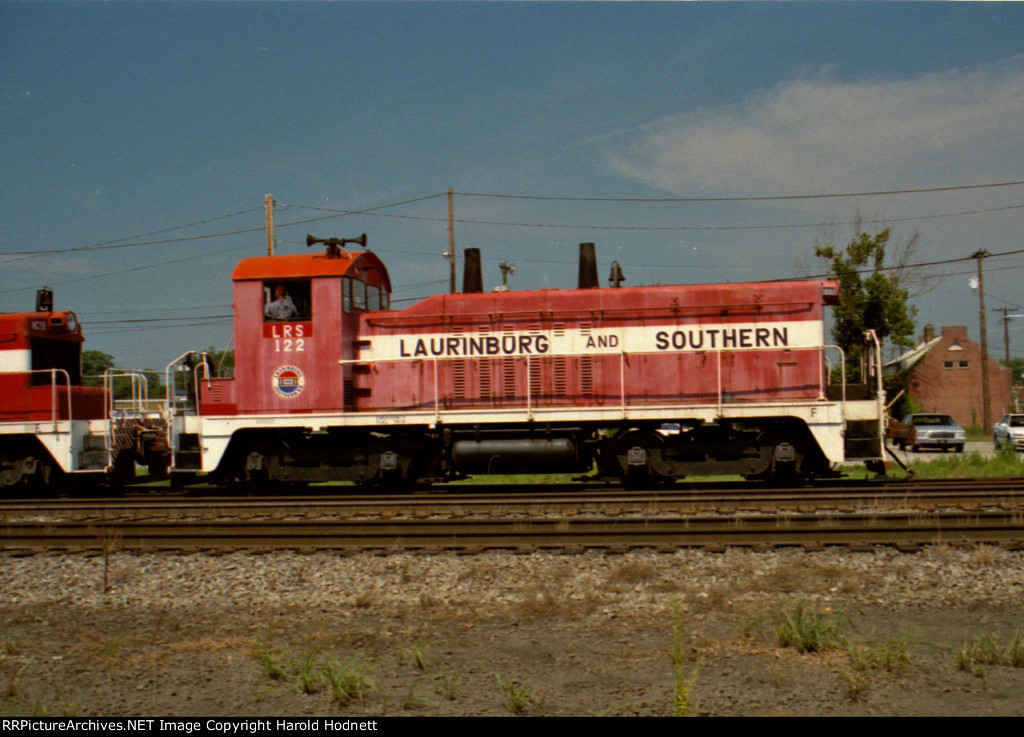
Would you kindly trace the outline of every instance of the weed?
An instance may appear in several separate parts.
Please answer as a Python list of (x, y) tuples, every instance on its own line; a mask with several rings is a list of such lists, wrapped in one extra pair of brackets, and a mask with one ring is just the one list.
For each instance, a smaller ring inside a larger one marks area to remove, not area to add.
[(354, 701), (362, 702), (365, 696), (375, 690), (376, 686), (371, 676), (373, 669), (372, 665), (364, 663), (351, 663), (341, 664), (332, 660), (324, 666), (323, 672), (338, 703), (344, 705)]
[(688, 677), (685, 673), (683, 650), (683, 643), (684, 639), (680, 609), (677, 601), (673, 611), (673, 651), (672, 656), (674, 671), (673, 706), (673, 712), (676, 717), (688, 716), (692, 714), (693, 706), (691, 702), (692, 696), (692, 691), (697, 675), (697, 666), (694, 667)]
[(109, 593), (112, 588), (110, 581), (110, 569), (111, 557), (120, 548), (121, 537), (118, 531), (108, 528), (103, 528), (102, 533), (99, 540), (104, 560), (103, 571), (103, 593)]
[(1006, 555), (1005, 551), (998, 546), (982, 544), (975, 547), (971, 556), (976, 564), (980, 566), (991, 566), (996, 564), (1005, 559)]
[(778, 643), (781, 647), (792, 647), (803, 653), (820, 652), (825, 650), (841, 648), (844, 643), (843, 626), (846, 621), (843, 611), (833, 612), (830, 608), (820, 609), (813, 608), (807, 601), (799, 600), (791, 604), (780, 600), (780, 606), (772, 611), (768, 615), (775, 629)]
[(1018, 630), (1013, 635), (1006, 646), (1001, 646), (995, 635), (979, 635), (972, 642), (966, 643), (957, 651), (957, 668), (981, 678), (984, 674), (984, 665), (1019, 667), (1024, 667), (1024, 632)]
[(427, 670), (426, 657), (425, 651), (418, 641), (411, 645), (410, 650), (412, 657), (412, 659), (418, 669), (425, 672)]
[(850, 671), (844, 671), (843, 674), (847, 687), (847, 694), (851, 700), (859, 702), (869, 689), (869, 684), (865, 676), (862, 672)]
[(404, 666), (411, 663), (419, 670), (425, 672), (427, 669), (427, 659), (426, 650), (419, 640), (419, 639), (399, 649), (397, 656), (398, 665)]
[(357, 608), (364, 609), (373, 607), (374, 605), (378, 603), (378, 598), (375, 592), (371, 591), (362, 591), (357, 596), (354, 603)]
[(322, 671), (317, 665), (318, 654), (314, 652), (307, 655), (305, 659), (294, 668), (299, 680), (299, 685), (302, 691), (307, 694), (314, 694), (320, 692), (324, 686), (324, 676)]
[(22, 636), (20, 633), (9, 633), (5, 632), (0, 635), (0, 658), (4, 655), (17, 655), (21, 652), (20, 643)]
[(419, 603), (422, 608), (427, 609), (435, 609), (441, 606), (442, 601), (435, 596), (428, 592), (421, 592), (419, 599)]
[(526, 685), (521, 685), (514, 682), (504, 683), (496, 672), (494, 678), (505, 695), (506, 702), (506, 707), (512, 714), (524, 714), (529, 706), (538, 704), (530, 687)]
[(609, 573), (608, 579), (610, 583), (637, 584), (649, 581), (656, 579), (658, 575), (657, 569), (651, 561), (641, 560), (632, 560), (620, 564)]
[(113, 659), (117, 658), (125, 644), (125, 638), (118, 636), (112, 638), (106, 647), (107, 655)]
[(4, 669), (8, 672), (2, 674), (3, 680), (2, 686), (0, 686), (0, 698), (11, 700), (18, 699), (22, 696), (21, 687), (21, 675), (28, 665), (27, 663), (19, 663)]
[(740, 614), (736, 621), (737, 633), (742, 639), (748, 639), (752, 637), (754, 633), (766, 620), (767, 612), (760, 610), (750, 611)]
[(288, 675), (284, 667), (279, 661), (277, 654), (269, 645), (260, 645), (255, 648), (255, 655), (260, 666), (266, 674), (272, 680), (286, 680)]
[(449, 701), (453, 701), (457, 698), (458, 692), (463, 684), (463, 679), (458, 676), (452, 676), (446, 675), (441, 677), (438, 688), (439, 692)]
[(964, 644), (957, 652), (957, 666), (958, 670), (967, 672), (977, 677), (983, 677), (985, 673), (983, 661), (977, 658), (978, 652), (978, 645), (977, 641), (973, 644)]
[(852, 644), (848, 646), (848, 651), (855, 669), (860, 671), (879, 669), (898, 674), (909, 664), (910, 657), (908, 652), (906, 639), (892, 639), (872, 646)]
[(968, 453), (946, 454), (938, 458), (925, 461), (916, 461), (910, 464), (916, 478), (956, 478), (979, 477), (1011, 477), (1024, 475), (1024, 458), (1011, 448), (1002, 449), (993, 457), (984, 457), (978, 453)]
[(410, 683), (407, 691), (402, 703), (402, 708), (406, 710), (417, 710), (429, 706), (429, 702), (418, 693), (417, 684)]
[(602, 717), (619, 717), (635, 715), (637, 712), (637, 707), (635, 702), (631, 700), (612, 704), (595, 716)]

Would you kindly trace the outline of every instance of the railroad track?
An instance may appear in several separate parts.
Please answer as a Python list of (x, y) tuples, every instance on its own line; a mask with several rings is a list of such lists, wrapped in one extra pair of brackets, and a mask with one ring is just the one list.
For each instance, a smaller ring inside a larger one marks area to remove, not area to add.
[(505, 493), (452, 493), (402, 496), (288, 497), (281, 498), (132, 496), (121, 499), (89, 499), (5, 500), (0, 503), (0, 550), (12, 554), (60, 551), (211, 551), (297, 549), (347, 552), (410, 550), (472, 552), (491, 550), (674, 549), (685, 547), (774, 546), (915, 546), (938, 543), (979, 542), (1015, 547), (1024, 545), (1024, 486), (1020, 479), (886, 485), (848, 485), (840, 489), (664, 489), (644, 492), (613, 489), (574, 489), (572, 493), (553, 490)]
[(357, 494), (265, 496), (199, 496), (159, 491), (138, 492), (115, 498), (0, 499), (0, 520), (30, 517), (96, 519), (123, 519), (163, 517), (233, 518), (241, 515), (249, 518), (290, 516), (313, 517), (495, 516), (596, 515), (638, 515), (753, 512), (771, 513), (788, 510), (830, 510), (845, 511), (897, 509), (984, 508), (1024, 509), (1024, 479), (967, 479), (905, 483), (864, 483), (790, 489), (743, 486), (706, 485), (698, 488), (667, 487), (649, 490), (633, 490), (588, 486), (513, 487), (509, 486), (448, 487), (441, 491), (403, 495)]
[(35, 521), (9, 522), (2, 526), (2, 549), (9, 553), (30, 553), (54, 550), (75, 551), (135, 551), (328, 550), (346, 552), (432, 551), (478, 552), (490, 550), (547, 550), (570, 551), (596, 548), (617, 551), (644, 548), (670, 550), (687, 547), (725, 548), (731, 546), (912, 546), (940, 543), (985, 543), (1024, 548), (1024, 512), (1017, 510), (963, 512), (730, 515), (696, 515), (647, 518), (598, 519), (570, 517), (550, 517), (534, 519), (355, 520), (153, 521)]

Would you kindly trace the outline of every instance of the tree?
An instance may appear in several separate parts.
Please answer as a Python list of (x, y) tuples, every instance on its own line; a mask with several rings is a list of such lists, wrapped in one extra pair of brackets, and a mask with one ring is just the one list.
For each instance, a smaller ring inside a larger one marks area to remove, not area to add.
[(863, 231), (842, 250), (830, 245), (816, 245), (815, 257), (828, 260), (831, 276), (840, 282), (841, 301), (834, 311), (833, 341), (843, 349), (847, 359), (848, 373), (859, 373), (858, 368), (863, 351), (863, 335), (868, 330), (873, 330), (881, 343), (887, 341), (898, 347), (909, 347), (913, 345), (915, 307), (909, 303), (910, 294), (901, 282), (899, 270), (885, 269), (886, 247), (890, 239), (889, 228), (871, 236)]
[[(97, 350), (87, 350), (82, 352), (82, 385), (87, 386), (103, 386), (104, 374), (107, 370), (118, 368), (113, 356)], [(121, 371), (113, 380), (113, 392), (115, 399), (132, 399), (133, 391), (141, 393), (141, 388), (126, 375), (128, 371)], [(136, 373), (143, 373), (146, 382), (148, 397), (152, 399), (162, 398), (165, 394), (162, 378), (162, 372), (152, 369), (146, 369)]]
[(210, 364), (211, 376), (218, 377), (229, 377), (233, 375), (234, 361), (234, 350), (220, 350), (213, 346), (209, 346), (205, 352), (210, 357)]
[(1012, 358), (1008, 361), (1004, 359), (999, 360), (1002, 365), (1011, 370), (1012, 374), (1012, 380), (1014, 385), (1019, 385), (1024, 383), (1024, 359), (1020, 358)]
[(102, 386), (103, 382), (103, 375), (106, 370), (114, 367), (115, 365), (113, 356), (97, 350), (86, 350), (82, 352), (82, 384), (85, 386)]

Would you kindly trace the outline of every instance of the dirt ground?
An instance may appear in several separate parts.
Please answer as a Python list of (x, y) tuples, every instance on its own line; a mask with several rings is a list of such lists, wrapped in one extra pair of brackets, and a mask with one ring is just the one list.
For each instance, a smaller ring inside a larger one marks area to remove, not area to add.
[[(888, 603), (842, 604), (843, 596), (803, 599), (792, 583), (786, 595), (765, 591), (754, 597), (736, 597), (723, 588), (673, 592), (658, 605), (621, 606), (624, 597), (665, 580), (642, 561), (612, 568), (605, 588), (584, 599), (561, 597), (556, 586), (544, 586), (505, 604), (482, 607), (431, 599), (400, 605), (370, 596), (337, 606), (288, 602), (270, 607), (228, 601), (224, 606), (148, 604), (111, 595), (108, 603), (0, 603), (0, 711), (5, 716), (455, 716), (476, 715), (627, 716), (716, 715), (781, 716), (850, 715), (979, 716), (1024, 714), (1024, 668), (975, 660), (966, 670), (959, 666), (966, 642), (993, 635), (1005, 646), (1015, 631), (1024, 631), (1024, 610), (1015, 602), (993, 599), (907, 608)], [(802, 602), (814, 614), (835, 625), (844, 643), (811, 653), (780, 644), (778, 613)]]

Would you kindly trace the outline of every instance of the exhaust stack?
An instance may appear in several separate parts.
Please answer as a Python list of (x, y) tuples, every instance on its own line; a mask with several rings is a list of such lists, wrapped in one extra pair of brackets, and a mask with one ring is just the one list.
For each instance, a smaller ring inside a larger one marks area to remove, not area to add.
[(483, 292), (483, 285), (480, 248), (468, 248), (464, 250), (464, 275), (462, 292), (466, 294)]
[(580, 244), (578, 287), (580, 289), (586, 289), (599, 288), (599, 284), (597, 268), (595, 244), (591, 242)]

